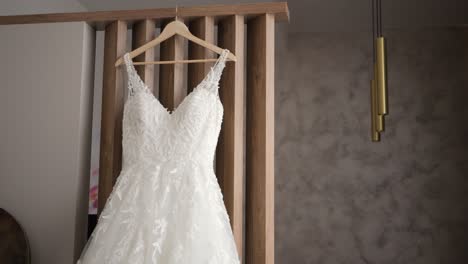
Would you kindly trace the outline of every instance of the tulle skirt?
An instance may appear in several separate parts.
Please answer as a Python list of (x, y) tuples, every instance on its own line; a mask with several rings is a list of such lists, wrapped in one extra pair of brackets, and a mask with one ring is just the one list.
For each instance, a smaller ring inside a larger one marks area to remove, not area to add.
[(97, 225), (83, 251), (77, 264), (195, 264), (238, 264), (239, 261), (228, 216), (224, 205), (219, 185), (211, 166), (188, 161), (167, 161), (163, 163), (153, 162), (142, 162), (124, 167), (117, 180), (113, 190), (100, 217)]

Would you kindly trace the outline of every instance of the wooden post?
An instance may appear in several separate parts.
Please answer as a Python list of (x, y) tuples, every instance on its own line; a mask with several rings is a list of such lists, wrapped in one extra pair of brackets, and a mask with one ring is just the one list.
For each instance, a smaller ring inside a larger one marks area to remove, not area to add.
[(255, 18), (248, 22), (247, 58), (247, 114), (246, 189), (246, 264), (274, 264), (274, 258), (274, 55), (274, 15), (266, 14)]
[[(159, 96), (161, 103), (171, 111), (175, 109), (187, 94), (187, 89), (184, 89), (183, 82), (184, 79), (183, 74), (183, 64), (168, 64), (166, 65), (161, 65), (159, 79), (160, 77)], [(179, 60), (183, 59), (184, 47), (183, 37), (179, 36), (174, 36), (160, 44), (160, 60)], [(171, 21), (167, 21), (161, 26), (162, 30), (166, 24)]]
[[(132, 45), (134, 49), (146, 43), (155, 38), (155, 24), (154, 20), (150, 20), (146, 19), (148, 20), (143, 20), (134, 24), (133, 29)], [(143, 81), (148, 87), (150, 89), (154, 92), (154, 65), (135, 65), (136, 70)], [(134, 58), (133, 61), (138, 62), (150, 61), (154, 61), (154, 48), (152, 48)]]
[(104, 56), (102, 102), (101, 127), (100, 159), (99, 178), (98, 211), (100, 213), (103, 209), (106, 202), (111, 192), (116, 179), (121, 170), (122, 150), (122, 126), (123, 104), (123, 91), (126, 90), (123, 80), (124, 67), (116, 68), (114, 65), (116, 60), (125, 53), (126, 47), (126, 43), (127, 23), (119, 20), (113, 22), (106, 26), (105, 31)]
[[(189, 29), (194, 35), (211, 43), (214, 43), (214, 21), (213, 17), (202, 17), (192, 21), (189, 25)], [(203, 79), (206, 75), (210, 69), (211, 63), (193, 63), (188, 65), (188, 92), (192, 91)], [(206, 48), (194, 43), (189, 41), (188, 51), (188, 55), (189, 59), (199, 59), (214, 58), (214, 54)]]
[(244, 142), (243, 138), (244, 124), (244, 27), (244, 16), (233, 15), (220, 21), (218, 25), (218, 36), (220, 46), (228, 49), (237, 56), (237, 62), (228, 62), (220, 80), (220, 96), (224, 109), (224, 116), (216, 156), (216, 172), (223, 194), (225, 205), (230, 218), (231, 224), (239, 255), (242, 260), (243, 252), (243, 222), (244, 218), (243, 207), (244, 185)]

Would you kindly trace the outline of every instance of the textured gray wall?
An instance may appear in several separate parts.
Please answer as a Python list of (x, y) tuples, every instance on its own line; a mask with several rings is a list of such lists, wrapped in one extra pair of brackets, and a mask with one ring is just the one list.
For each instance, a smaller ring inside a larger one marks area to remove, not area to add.
[(387, 128), (380, 143), (371, 143), (369, 133), (369, 89), (371, 48), (370, 35), (365, 33), (345, 34), (290, 34), (284, 49), (278, 49), (276, 109), (276, 263), (339, 264), (400, 264), (466, 263), (468, 256), (468, 126), (468, 48), (468, 35), (466, 30), (447, 29), (410, 32), (388, 32), (389, 104), (390, 114), (387, 119)]
[[(351, 32), (362, 30), (371, 30), (371, 1), (326, 0), (287, 0), (290, 11), (289, 31), (300, 32), (340, 32), (344, 31)], [(468, 1), (464, 0), (391, 0), (382, 2), (383, 25), (386, 29), (393, 28), (416, 28), (439, 27), (468, 24)], [(118, 1), (112, 0), (77, 0), (90, 11), (102, 10), (137, 9), (182, 6), (195, 6), (199, 5), (274, 2), (274, 0), (163, 0), (156, 1), (152, 0), (122, 0)], [(278, 3), (286, 0), (277, 0)]]

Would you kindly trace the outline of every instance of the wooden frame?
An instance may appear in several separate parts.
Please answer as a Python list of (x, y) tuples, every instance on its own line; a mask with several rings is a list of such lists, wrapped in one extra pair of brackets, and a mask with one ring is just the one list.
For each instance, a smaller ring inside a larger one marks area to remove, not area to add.
[[(159, 99), (164, 106), (170, 111), (173, 111), (183, 99), (187, 93), (187, 90), (183, 86), (183, 64), (169, 64), (167, 65), (161, 65), (160, 68), (159, 95)], [(160, 54), (161, 60), (167, 61), (172, 60), (179, 60), (183, 58), (184, 47), (183, 38), (179, 36), (174, 36), (160, 44)], [(165, 20), (161, 27), (162, 27), (170, 21)]]
[[(189, 23), (189, 30), (196, 36), (209, 42), (214, 43), (214, 31), (215, 25), (214, 18), (209, 16), (205, 16), (194, 20)], [(188, 92), (191, 92), (203, 79), (208, 72), (211, 64), (205, 63), (198, 63), (196, 64), (188, 64), (188, 75), (187, 79), (188, 85)], [(212, 52), (194, 43), (189, 42), (188, 51), (188, 55), (189, 59), (212, 59), (216, 56)]]
[(273, 3), (261, 3), (230, 5), (216, 5), (193, 7), (164, 8), (135, 10), (105, 11), (86, 12), (41, 14), (27, 15), (0, 16), (0, 25), (15, 24), (47, 23), (68, 22), (75, 22), (82, 21), (87, 22), (101, 30), (104, 29), (107, 24), (117, 20), (126, 21), (128, 25), (132, 25), (136, 21), (147, 19), (158, 20), (163, 19), (174, 18), (177, 12), (177, 17), (191, 19), (196, 17), (213, 16), (220, 17), (234, 15), (241, 15), (249, 17), (267, 13), (274, 14), (277, 21), (289, 21), (289, 10), (286, 2), (275, 2)]
[(248, 24), (247, 49), (247, 123), (246, 188), (246, 236), (246, 263), (274, 263), (274, 16), (266, 14), (251, 20)]
[[(134, 22), (132, 33), (132, 46), (136, 47), (140, 46), (149, 41), (155, 37), (155, 21), (153, 20), (148, 19), (135, 23)], [(154, 89), (154, 65), (145, 65), (147, 66), (139, 65), (135, 65), (135, 69), (140, 76), (143, 82), (147, 85), (149, 89)], [(139, 62), (150, 61), (154, 60), (154, 49), (149, 49), (145, 53), (133, 58), (133, 61), (138, 63)]]
[[(243, 263), (250, 264), (274, 264), (274, 33), (275, 21), (289, 21), (289, 14), (287, 3), (268, 3), (168, 8), (122, 11), (107, 11), (75, 13), (8, 16), (0, 16), (0, 25), (84, 21), (105, 32), (104, 63), (102, 106), (99, 193), (99, 212), (101, 211), (112, 189), (116, 178), (120, 172), (122, 159), (122, 116), (125, 87), (123, 67), (114, 68), (115, 60), (126, 52), (126, 34), (129, 27), (133, 29), (133, 47), (139, 46), (154, 38), (155, 29), (174, 19), (177, 11), (178, 19), (187, 23), (193, 35), (211, 42), (215, 42), (215, 25), (218, 25), (218, 46), (231, 50), (237, 57), (237, 63), (228, 62), (220, 82), (220, 97), (224, 107), (224, 117), (216, 154), (216, 172), (230, 219), (239, 254), (245, 257)], [(212, 64), (208, 63), (188, 65), (187, 88), (182, 81), (185, 77), (182, 64), (161, 65), (159, 77), (159, 99), (169, 110), (175, 109), (189, 91), (203, 79)], [(159, 45), (161, 60), (213, 58), (213, 54), (193, 45), (189, 46), (186, 57), (184, 42), (175, 36)], [(137, 65), (137, 72), (152, 90), (154, 81), (154, 65)], [(151, 60), (154, 56), (154, 50), (150, 50), (133, 59), (136, 63)], [(244, 32), (247, 31), (247, 47), (244, 47)], [(244, 69), (244, 57), (248, 61)], [(246, 71), (246, 83), (244, 76)]]
[(123, 106), (123, 93), (125, 90), (121, 88), (124, 86), (122, 69), (116, 69), (113, 65), (116, 59), (125, 53), (126, 45), (126, 32), (127, 26), (126, 22), (118, 20), (106, 26), (105, 32), (104, 49), (103, 83), (101, 119), (101, 133), (100, 156), (99, 180), (98, 211), (101, 212), (107, 199), (111, 192), (116, 179), (121, 170), (122, 154), (122, 128)]
[(244, 142), (243, 137), (244, 125), (244, 39), (245, 25), (244, 16), (234, 15), (218, 22), (218, 33), (219, 45), (223, 46), (236, 54), (238, 62), (227, 64), (220, 81), (220, 96), (224, 109), (224, 117), (221, 131), (218, 143), (216, 157), (216, 173), (224, 196), (224, 200), (230, 219), (239, 255), (243, 256), (243, 252), (244, 188)]

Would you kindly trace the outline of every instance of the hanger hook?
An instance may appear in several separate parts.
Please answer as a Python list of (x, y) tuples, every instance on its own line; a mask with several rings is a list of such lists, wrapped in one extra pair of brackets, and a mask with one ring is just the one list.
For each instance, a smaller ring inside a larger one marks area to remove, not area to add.
[(178, 5), (176, 5), (176, 9), (175, 12), (176, 10), (175, 14), (176, 12), (175, 16), (175, 20), (178, 21)]

